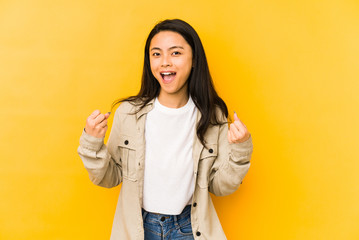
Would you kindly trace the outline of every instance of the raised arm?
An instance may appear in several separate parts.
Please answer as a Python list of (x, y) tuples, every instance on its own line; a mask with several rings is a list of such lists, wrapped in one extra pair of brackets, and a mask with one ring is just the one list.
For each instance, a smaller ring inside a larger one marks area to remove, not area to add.
[(252, 139), (250, 134), (246, 127), (237, 116), (237, 114), (234, 114), (234, 122), (230, 124), (229, 130), (227, 124), (223, 124), (220, 128), (219, 132), (218, 149), (218, 155), (216, 160), (212, 167), (213, 171), (211, 171), (209, 182), (209, 191), (216, 195), (221, 196), (227, 195), (233, 193), (238, 188), (248, 171), (250, 164), (250, 160), (253, 149)]
[(116, 135), (118, 135), (118, 130), (119, 116), (116, 110), (113, 124), (107, 145), (110, 147), (107, 147), (104, 143), (104, 139), (107, 129), (107, 120), (110, 114), (109, 113), (101, 114), (100, 111), (96, 110), (87, 118), (86, 126), (80, 138), (80, 145), (78, 148), (78, 153), (80, 156), (92, 182), (97, 185), (108, 188), (116, 186), (122, 182), (122, 169), (119, 150), (112, 146), (116, 146)]

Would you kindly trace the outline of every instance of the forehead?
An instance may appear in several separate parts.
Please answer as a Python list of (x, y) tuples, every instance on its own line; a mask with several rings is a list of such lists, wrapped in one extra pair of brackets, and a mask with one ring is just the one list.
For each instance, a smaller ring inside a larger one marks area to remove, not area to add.
[(158, 33), (152, 38), (150, 45), (150, 49), (153, 47), (158, 47), (162, 49), (171, 48), (169, 47), (176, 46), (180, 46), (185, 48), (189, 47), (190, 48), (189, 44), (186, 41), (182, 36), (182, 35), (176, 32), (170, 31), (162, 31)]

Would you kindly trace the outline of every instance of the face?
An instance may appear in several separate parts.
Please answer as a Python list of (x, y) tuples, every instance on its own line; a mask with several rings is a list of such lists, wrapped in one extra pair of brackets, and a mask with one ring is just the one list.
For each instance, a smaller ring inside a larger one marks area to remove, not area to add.
[(160, 92), (160, 97), (162, 98), (171, 96), (182, 97), (187, 97), (187, 80), (191, 72), (192, 66), (192, 50), (190, 46), (180, 34), (170, 31), (161, 31), (152, 38), (149, 51), (150, 57), (150, 64), (152, 73), (158, 81), (161, 87)]

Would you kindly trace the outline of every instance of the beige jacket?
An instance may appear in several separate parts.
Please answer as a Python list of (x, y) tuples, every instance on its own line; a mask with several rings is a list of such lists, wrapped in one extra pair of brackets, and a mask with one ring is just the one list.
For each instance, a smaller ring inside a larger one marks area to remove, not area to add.
[[(115, 112), (114, 120), (108, 142), (106, 147), (103, 138), (96, 138), (83, 132), (80, 141), (78, 152), (82, 160), (92, 182), (97, 185), (109, 188), (122, 184), (113, 223), (111, 240), (144, 240), (144, 232), (141, 212), (143, 187), (145, 152), (145, 136), (144, 132), (146, 115), (154, 106), (152, 101), (136, 114), (132, 114), (137, 108), (127, 102), (122, 103)], [(193, 234), (195, 239), (221, 240), (226, 238), (212, 202), (209, 192), (219, 196), (227, 195), (235, 191), (240, 185), (250, 166), (250, 159), (253, 147), (251, 138), (244, 143), (234, 144), (229, 144), (227, 138), (228, 124), (209, 127), (205, 135), (205, 139), (208, 148), (203, 147), (196, 134), (193, 145), (193, 158), (195, 182), (195, 188), (192, 203), (191, 217)], [(200, 112), (198, 111), (197, 122), (200, 117)]]

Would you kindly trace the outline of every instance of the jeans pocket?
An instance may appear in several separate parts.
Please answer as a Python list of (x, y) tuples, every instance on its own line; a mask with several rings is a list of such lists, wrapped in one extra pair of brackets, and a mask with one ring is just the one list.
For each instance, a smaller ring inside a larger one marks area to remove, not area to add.
[(189, 236), (193, 235), (191, 223), (190, 219), (188, 219), (188, 220), (182, 223), (179, 223), (178, 226), (178, 233), (181, 235)]

